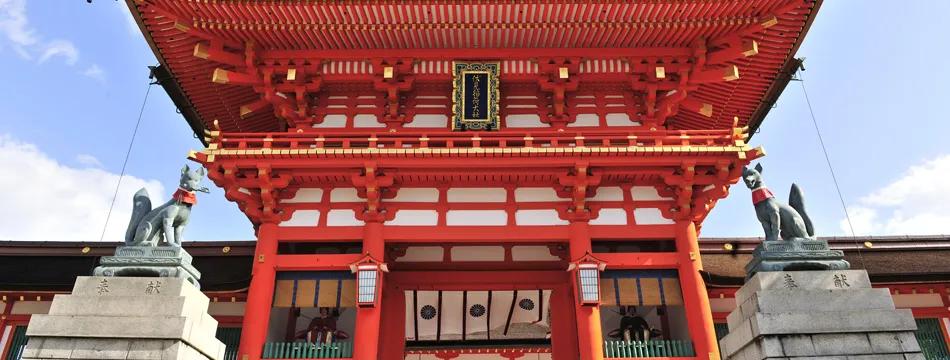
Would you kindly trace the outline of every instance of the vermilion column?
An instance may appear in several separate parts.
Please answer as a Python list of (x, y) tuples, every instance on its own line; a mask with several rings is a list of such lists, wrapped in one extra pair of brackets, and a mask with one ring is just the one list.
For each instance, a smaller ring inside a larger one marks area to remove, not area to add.
[(682, 256), (679, 269), (679, 276), (683, 292), (684, 305), (690, 334), (695, 345), (698, 358), (718, 360), (720, 356), (715, 331), (712, 313), (706, 288), (700, 272), (703, 268), (699, 250), (697, 234), (695, 224), (691, 221), (676, 221), (676, 245), (678, 253)]
[[(574, 302), (577, 327), (578, 345), (581, 360), (600, 360), (604, 358), (600, 315), (599, 306), (581, 306), (579, 299), (575, 298)], [(591, 242), (589, 232), (589, 225), (587, 221), (572, 221), (569, 226), (570, 232), (570, 255), (573, 262), (591, 252)], [(575, 294), (579, 297), (579, 290), (576, 283), (576, 276), (569, 279), (573, 284)]]
[(277, 223), (264, 223), (259, 225), (256, 248), (252, 270), (252, 275), (247, 298), (242, 326), (242, 334), (239, 348), (240, 360), (260, 360), (267, 334), (270, 312), (272, 305), (276, 275), (275, 265), (278, 246)]
[(381, 327), (386, 329), (385, 334), (379, 340), (379, 357), (383, 360), (401, 360), (405, 359), (406, 304), (406, 298), (403, 292), (392, 283), (392, 281), (387, 281), (386, 287), (383, 293), (382, 314)]
[(570, 285), (566, 284), (552, 289), (549, 302), (551, 309), (549, 317), (549, 321), (551, 328), (552, 360), (577, 360), (579, 356), (579, 352), (577, 342), (578, 336), (574, 313), (575, 307)]
[[(378, 353), (381, 313), (382, 305), (380, 300), (376, 306), (370, 307), (357, 307), (356, 324), (354, 343), (354, 352), (353, 356), (354, 360), (378, 360)], [(363, 252), (381, 261), (385, 260), (384, 259), (383, 223), (379, 221), (366, 221), (364, 228)], [(376, 281), (385, 281), (381, 278)]]

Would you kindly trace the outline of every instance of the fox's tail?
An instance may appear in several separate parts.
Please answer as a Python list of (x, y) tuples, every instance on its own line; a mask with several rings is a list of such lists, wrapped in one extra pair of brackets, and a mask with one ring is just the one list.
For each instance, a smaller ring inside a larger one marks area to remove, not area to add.
[(133, 198), (133, 207), (131, 216), (125, 237), (125, 243), (130, 244), (134, 242), (135, 233), (139, 224), (147, 213), (152, 210), (152, 205), (146, 189), (143, 188), (136, 192)]
[(812, 222), (809, 217), (805, 210), (803, 193), (802, 192), (798, 185), (793, 183), (791, 187), (789, 198), (789, 205), (793, 208), (800, 214), (804, 221), (808, 235), (813, 237), (815, 234)]

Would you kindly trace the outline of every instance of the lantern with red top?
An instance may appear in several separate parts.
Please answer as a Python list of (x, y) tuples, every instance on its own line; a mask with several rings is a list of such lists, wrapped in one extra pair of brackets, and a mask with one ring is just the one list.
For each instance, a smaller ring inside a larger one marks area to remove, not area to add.
[(368, 255), (356, 262), (350, 265), (351, 271), (356, 274), (357, 280), (357, 292), (356, 305), (362, 307), (374, 307), (378, 305), (381, 298), (382, 282), (382, 274), (388, 271), (387, 265)]
[(589, 253), (570, 264), (568, 270), (574, 272), (576, 279), (576, 292), (577, 298), (581, 305), (590, 306), (596, 306), (600, 304), (600, 272), (605, 269), (606, 263), (592, 256)]

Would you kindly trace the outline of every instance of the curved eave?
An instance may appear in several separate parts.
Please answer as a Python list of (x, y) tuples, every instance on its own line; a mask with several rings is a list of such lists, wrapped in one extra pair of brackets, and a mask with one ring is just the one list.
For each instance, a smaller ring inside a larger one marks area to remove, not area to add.
[[(777, 75), (775, 79), (763, 97), (759, 106), (753, 113), (748, 122), (750, 138), (756, 134), (770, 111), (775, 105), (789, 83), (794, 78), (794, 74), (801, 68), (804, 60), (795, 56), (816, 17), (817, 16), (813, 15), (808, 17), (804, 26), (790, 53), (788, 58)], [(812, 13), (815, 14), (820, 10), (823, 0), (816, 0)]]

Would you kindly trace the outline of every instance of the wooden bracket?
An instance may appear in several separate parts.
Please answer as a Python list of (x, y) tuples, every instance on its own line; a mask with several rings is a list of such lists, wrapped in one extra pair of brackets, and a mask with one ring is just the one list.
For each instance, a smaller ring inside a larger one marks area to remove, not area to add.
[(374, 90), (385, 92), (387, 101), (387, 108), (382, 119), (380, 121), (389, 125), (398, 124), (400, 125), (406, 122), (406, 116), (402, 109), (400, 102), (400, 94), (411, 91), (414, 85), (414, 75), (412, 75), (413, 59), (372, 59), (373, 69), (376, 74), (374, 78)]
[(570, 117), (566, 110), (566, 94), (577, 90), (579, 85), (578, 79), (576, 75), (580, 69), (580, 58), (547, 58), (538, 60), (539, 66), (539, 70), (538, 83), (541, 91), (551, 93), (552, 97), (551, 99), (552, 113), (543, 113), (542, 120), (550, 124), (556, 128), (562, 128), (571, 121)]

